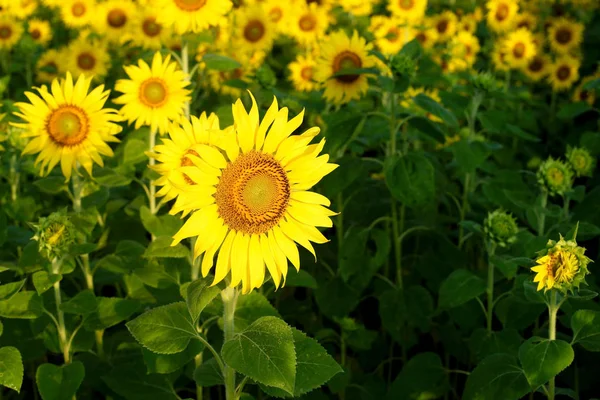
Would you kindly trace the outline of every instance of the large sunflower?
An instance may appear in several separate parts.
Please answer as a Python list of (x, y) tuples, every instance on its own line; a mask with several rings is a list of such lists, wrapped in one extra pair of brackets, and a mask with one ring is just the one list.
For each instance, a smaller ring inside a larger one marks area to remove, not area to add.
[(212, 270), (217, 253), (214, 285), (230, 274), (229, 285), (233, 288), (241, 283), (243, 294), (263, 285), (266, 265), (276, 287), (285, 282), (289, 260), (299, 270), (300, 263), (296, 242), (315, 255), (311, 242), (324, 244), (327, 240), (316, 227), (332, 227), (330, 217), (336, 214), (326, 208), (330, 203), (326, 197), (308, 190), (338, 166), (328, 163), (328, 154), (320, 155), (324, 145), (324, 139), (317, 144), (308, 144), (320, 131), (316, 126), (299, 135), (291, 135), (302, 123), (303, 113), (288, 121), (288, 108), (279, 109), (276, 99), (260, 122), (257, 103), (252, 99), (253, 104), (249, 114), (239, 99), (233, 106), (234, 126), (223, 133), (224, 137), (218, 145), (222, 151), (207, 145), (197, 147), (198, 156), (188, 156), (197, 169), (197, 178), (204, 191), (196, 195), (197, 203), (204, 202), (175, 235), (173, 245), (188, 237), (195, 237), (194, 258), (204, 253), (201, 270), (204, 277)]
[(31, 19), (28, 23), (28, 32), (33, 40), (40, 45), (44, 45), (50, 41), (52, 37), (52, 31), (49, 22), (38, 19)]
[(581, 43), (584, 29), (584, 25), (578, 22), (562, 17), (552, 22), (548, 30), (548, 36), (551, 49), (557, 53), (562, 54), (566, 54), (577, 48)]
[(368, 89), (368, 79), (367, 74), (353, 74), (334, 76), (338, 72), (348, 69), (367, 68), (375, 66), (375, 58), (368, 53), (373, 47), (355, 31), (352, 37), (348, 37), (345, 32), (339, 31), (331, 34), (321, 47), (321, 53), (317, 63), (315, 79), (323, 84), (325, 98), (333, 103), (342, 104), (361, 97)]
[(318, 7), (316, 3), (312, 3), (308, 5), (301, 3), (296, 5), (290, 16), (289, 25), (289, 34), (297, 40), (301, 45), (313, 45), (320, 39), (324, 37), (326, 31), (329, 25), (329, 18), (327, 12), (322, 8)]
[(557, 59), (551, 67), (548, 78), (553, 90), (556, 91), (561, 91), (569, 89), (579, 78), (579, 74), (578, 71), (581, 63), (578, 59), (568, 56), (562, 56), (561, 58)]
[(122, 43), (130, 39), (132, 27), (134, 23), (136, 14), (136, 8), (131, 0), (111, 0), (100, 4), (98, 10), (98, 16), (94, 18), (98, 32), (104, 34), (109, 41), (117, 43)]
[(212, 26), (217, 26), (225, 16), (232, 8), (232, 2), (229, 0), (156, 0), (153, 6), (157, 9), (161, 10), (158, 21), (162, 23), (166, 26), (172, 26), (175, 31), (179, 34), (190, 32), (198, 32)]
[(14, 125), (25, 130), (23, 136), (31, 139), (24, 149), (23, 154), (38, 154), (36, 164), (41, 164), (41, 175), (47, 174), (60, 162), (62, 173), (68, 180), (78, 162), (91, 176), (93, 163), (104, 165), (101, 155), (112, 156), (113, 152), (106, 142), (119, 142), (115, 135), (121, 131), (121, 127), (114, 122), (120, 120), (115, 109), (103, 108), (110, 91), (104, 91), (104, 86), (100, 85), (88, 93), (91, 78), (82, 76), (74, 83), (71, 73), (67, 73), (66, 78), (59, 83), (58, 79), (53, 80), (50, 92), (45, 85), (37, 89), (38, 94), (30, 92), (25, 93), (30, 103), (15, 103), (19, 111), (14, 114), (23, 119), (24, 123), (14, 123)]
[(0, 17), (0, 49), (9, 49), (13, 47), (19, 40), (23, 33), (23, 28), (21, 23), (11, 18), (7, 17)]
[(512, 68), (522, 68), (528, 65), (537, 52), (536, 47), (534, 43), (533, 36), (530, 31), (524, 28), (521, 28), (510, 33), (503, 42), (505, 58), (506, 63)]
[(487, 9), (488, 7), (487, 20), (488, 25), (494, 32), (505, 32), (511, 29), (517, 21), (516, 18), (519, 7), (516, 0), (489, 0), (486, 4)]
[(67, 26), (78, 28), (89, 24), (95, 15), (96, 6), (94, 0), (66, 0), (60, 3), (60, 7), (61, 17)]
[(426, 0), (391, 0), (387, 7), (393, 17), (398, 19), (404, 22), (413, 22), (411, 23), (419, 22), (424, 16), (428, 1)]
[(142, 60), (138, 60), (138, 66), (132, 65), (123, 67), (130, 79), (120, 79), (115, 86), (115, 90), (124, 94), (113, 101), (117, 104), (122, 104), (121, 113), (129, 123), (136, 121), (135, 128), (137, 129), (144, 125), (149, 126), (162, 134), (166, 132), (170, 121), (178, 121), (183, 114), (186, 101), (190, 101), (190, 91), (185, 87), (190, 84), (185, 75), (179, 68), (176, 62), (170, 62), (170, 55), (163, 60), (160, 53), (156, 52), (153, 58), (151, 67)]
[(290, 63), (288, 67), (290, 71), (290, 79), (296, 90), (306, 92), (315, 90), (319, 87), (318, 83), (313, 80), (314, 71), (315, 71), (316, 62), (313, 57), (309, 56), (299, 55), (296, 60)]
[(88, 76), (93, 76), (98, 79), (106, 75), (110, 61), (110, 57), (105, 47), (100, 41), (94, 40), (89, 40), (82, 37), (74, 41), (68, 46), (68, 50), (64, 52), (66, 59), (66, 70), (72, 73), (76, 79), (81, 74)]

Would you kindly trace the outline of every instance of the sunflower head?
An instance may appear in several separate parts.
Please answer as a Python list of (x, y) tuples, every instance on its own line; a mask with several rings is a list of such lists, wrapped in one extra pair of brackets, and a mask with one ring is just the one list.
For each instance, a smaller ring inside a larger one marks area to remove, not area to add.
[(594, 157), (590, 154), (588, 150), (584, 148), (574, 147), (569, 147), (567, 151), (566, 157), (577, 177), (582, 176), (586, 176), (591, 177), (596, 165), (596, 161)]
[(516, 220), (512, 215), (500, 209), (489, 213), (487, 217), (484, 221), (484, 232), (488, 241), (496, 244), (501, 247), (506, 247), (515, 242), (518, 231)]
[(571, 292), (585, 282), (586, 275), (590, 273), (588, 269), (588, 265), (591, 260), (584, 254), (586, 249), (579, 246), (575, 240), (565, 240), (561, 235), (559, 241), (550, 240), (547, 245), (546, 249), (540, 252), (539, 256), (536, 260), (537, 265), (531, 268), (536, 274), (533, 281), (538, 283), (537, 291), (544, 290), (556, 289), (564, 293)]
[(36, 231), (32, 239), (38, 241), (39, 252), (50, 261), (55, 258), (59, 258), (68, 253), (70, 246), (74, 243), (75, 235), (75, 228), (64, 210), (63, 211), (55, 212), (46, 217), (40, 218), (37, 224), (32, 224)]
[(551, 195), (563, 195), (571, 189), (573, 182), (573, 172), (570, 165), (560, 160), (555, 160), (551, 157), (540, 165), (537, 174), (538, 184)]

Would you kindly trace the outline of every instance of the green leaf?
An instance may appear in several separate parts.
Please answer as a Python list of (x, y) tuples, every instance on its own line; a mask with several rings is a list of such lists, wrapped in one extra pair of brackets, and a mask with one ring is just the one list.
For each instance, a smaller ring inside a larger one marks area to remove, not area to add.
[(560, 108), (557, 114), (558, 119), (567, 120), (573, 119), (582, 114), (592, 109), (587, 102), (578, 102), (573, 102), (564, 103)]
[(339, 273), (343, 280), (347, 283), (352, 276), (364, 268), (368, 262), (368, 253), (365, 251), (369, 235), (369, 231), (366, 229), (355, 228), (353, 227), (348, 230), (346, 238), (342, 242), (339, 255), (338, 268)]
[(103, 376), (103, 380), (111, 390), (128, 400), (181, 400), (173, 390), (172, 385), (167, 376), (156, 374), (146, 374), (143, 364), (132, 363), (130, 364), (122, 364), (112, 369), (108, 375)]
[(207, 69), (211, 69), (221, 71), (229, 71), (241, 67), (240, 63), (234, 59), (229, 57), (217, 54), (208, 53), (203, 56), (202, 60), (205, 64)]
[(540, 140), (539, 138), (526, 132), (518, 126), (510, 124), (506, 124), (504, 125), (506, 132), (518, 138), (523, 139), (527, 141), (534, 142), (539, 142)]
[(142, 223), (148, 232), (158, 237), (165, 236), (171, 237), (180, 229), (183, 224), (183, 220), (173, 215), (164, 215), (158, 216), (151, 213), (148, 207), (142, 206), (140, 209), (140, 216)]
[(484, 328), (479, 328), (473, 332), (469, 340), (469, 346), (472, 352), (475, 356), (477, 360), (482, 360), (491, 355), (501, 353), (516, 356), (523, 340), (516, 329), (507, 329), (500, 331), (495, 331), (489, 332)]
[(286, 287), (304, 287), (312, 289), (318, 289), (318, 284), (315, 278), (306, 271), (302, 269), (298, 271), (294, 268), (288, 270), (286, 281)]
[(2, 336), (3, 330), (3, 325), (1, 321), (0, 322), (0, 337)]
[(193, 322), (195, 323), (198, 319), (203, 309), (221, 292), (221, 288), (218, 286), (210, 286), (210, 282), (209, 279), (199, 279), (189, 284), (187, 291), (186, 303)]
[(138, 139), (130, 139), (124, 144), (123, 157), (123, 164), (129, 164), (134, 165), (148, 160), (148, 156), (144, 152), (148, 150), (148, 145), (145, 141)]
[(379, 75), (380, 71), (379, 69), (375, 67), (370, 67), (372, 68), (348, 68), (342, 69), (332, 75), (331, 75), (329, 79), (332, 79), (341, 76), (347, 76), (351, 75), (352, 76), (364, 74), (377, 75)]
[(269, 316), (260, 318), (243, 331), (237, 334), (230, 340), (224, 343), (221, 353), (225, 363), (237, 371), (262, 384), (282, 389), (290, 395), (294, 394), (296, 371), (296, 356), (292, 331), (290, 327), (281, 319)]
[(176, 354), (158, 354), (144, 348), (142, 350), (143, 358), (147, 368), (148, 373), (168, 374), (179, 370), (203, 350), (204, 346), (200, 341), (191, 341), (185, 350)]
[(596, 89), (596, 90), (600, 89), (600, 78), (597, 78), (590, 81), (589, 81), (583, 85), (583, 89), (585, 90), (589, 90)]
[(63, 177), (54, 176), (50, 177), (46, 177), (35, 181), (32, 183), (41, 191), (45, 193), (52, 194), (57, 194), (62, 191), (67, 189), (67, 185), (65, 184), (65, 180)]
[(0, 302), (0, 316), (5, 318), (26, 319), (34, 319), (40, 317), (43, 313), (42, 303), (41, 299), (37, 293), (33, 291), (21, 291), (13, 296), (9, 299)]
[(159, 307), (146, 312), (126, 324), (127, 327), (136, 340), (143, 346), (156, 353), (163, 354), (173, 354), (181, 352), (187, 347), (190, 340), (198, 335), (185, 303), (183, 302), (179, 302)]
[(571, 364), (574, 358), (574, 352), (570, 344), (561, 340), (550, 340), (537, 337), (532, 337), (520, 346), (519, 353), (519, 359), (526, 377), (532, 389), (535, 389), (544, 384), (557, 375)]
[(80, 292), (74, 297), (62, 303), (60, 307), (63, 312), (70, 314), (86, 315), (94, 312), (98, 307), (98, 303), (97, 299), (92, 290), (87, 289)]
[(587, 350), (596, 352), (600, 351), (600, 311), (586, 310), (578, 310), (573, 315), (571, 319), (571, 327), (573, 331), (573, 335), (572, 344), (578, 343)]
[(118, 173), (114, 170), (110, 168), (107, 167), (103, 168), (95, 168), (93, 177), (96, 182), (103, 186), (108, 187), (112, 187), (127, 186), (131, 184), (132, 178), (127, 177)]
[(52, 287), (54, 283), (59, 282), (62, 278), (62, 274), (51, 274), (45, 271), (39, 271), (34, 273), (32, 277), (33, 284), (38, 294), (41, 295)]
[(517, 400), (521, 398), (530, 391), (529, 385), (522, 370), (519, 366), (516, 357), (505, 354), (494, 354), (483, 360), (470, 374), (467, 380), (462, 398), (464, 400)]
[(39, 366), (36, 373), (36, 383), (43, 400), (71, 400), (76, 393), (84, 378), (85, 374), (85, 369), (83, 364), (79, 361), (75, 361), (70, 364), (59, 366), (47, 363)]
[(254, 291), (247, 295), (239, 296), (236, 304), (235, 321), (235, 325), (236, 331), (242, 331), (255, 321), (262, 317), (269, 316), (278, 317), (280, 316), (276, 309), (274, 308), (266, 297), (260, 293)]
[(392, 195), (403, 204), (409, 207), (421, 207), (431, 202), (435, 197), (435, 190), (434, 169), (430, 161), (422, 153), (411, 153), (402, 157), (395, 157), (385, 166), (385, 177), (386, 183)]
[(423, 109), (427, 112), (439, 118), (452, 128), (458, 128), (458, 121), (454, 114), (445, 108), (440, 104), (428, 96), (422, 93), (421, 93), (414, 97), (413, 98), (413, 102), (418, 106)]
[(20, 280), (22, 281), (13, 282), (2, 285), (0, 285), (0, 300), (4, 300), (9, 299), (21, 290), (25, 283), (25, 280)]
[(20, 389), (22, 385), (24, 370), (21, 354), (17, 348), (8, 346), (0, 348), (0, 385), (16, 391), (20, 394)]
[(474, 173), (477, 169), (481, 168), (486, 159), (488, 158), (491, 153), (489, 149), (483, 143), (476, 141), (471, 141), (463, 139), (449, 146), (454, 156), (456, 164), (460, 169), (462, 173)]
[(184, 258), (189, 256), (189, 249), (180, 243), (175, 246), (170, 246), (173, 241), (172, 236), (161, 236), (157, 238), (150, 243), (144, 254), (144, 257), (149, 258), (155, 257), (158, 258)]
[(486, 288), (485, 281), (466, 269), (459, 269), (452, 272), (441, 285), (439, 292), (439, 307), (446, 309), (457, 307), (479, 296), (485, 292)]
[(387, 395), (387, 399), (392, 400), (433, 399), (442, 396), (448, 388), (448, 379), (443, 365), (438, 355), (430, 352), (419, 354), (410, 359), (403, 368), (394, 381)]
[(435, 141), (439, 143), (445, 143), (446, 137), (439, 124), (433, 122), (429, 119), (425, 117), (417, 116), (419, 117), (414, 117), (408, 120), (408, 124), (413, 128), (423, 133)]
[(126, 299), (102, 297), (97, 297), (98, 306), (96, 310), (89, 315), (84, 323), (84, 327), (89, 330), (103, 330), (113, 326), (127, 319), (138, 310), (140, 305), (137, 301)]
[(224, 379), (220, 369), (215, 359), (213, 358), (203, 363), (195, 369), (194, 374), (194, 380), (198, 386), (207, 387), (215, 386), (220, 385), (224, 385)]

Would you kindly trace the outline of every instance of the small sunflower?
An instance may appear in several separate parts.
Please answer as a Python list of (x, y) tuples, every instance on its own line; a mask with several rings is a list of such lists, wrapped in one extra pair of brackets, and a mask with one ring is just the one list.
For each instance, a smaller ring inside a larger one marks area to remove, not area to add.
[(583, 78), (579, 85), (577, 86), (573, 95), (573, 102), (585, 102), (592, 106), (594, 105), (596, 98), (594, 90), (585, 90), (583, 87), (589, 82), (598, 78), (594, 76), (589, 76), (584, 78)]
[(266, 0), (262, 3), (265, 12), (270, 20), (275, 26), (278, 32), (286, 33), (289, 29), (287, 22), (289, 19), (293, 9), (291, 3), (283, 2), (279, 0)]
[(375, 36), (375, 44), (382, 53), (386, 55), (392, 55), (397, 53), (401, 50), (403, 46), (415, 37), (414, 31), (409, 26), (399, 26), (398, 21), (391, 19), (386, 19), (384, 23), (374, 32)]
[(572, 51), (580, 46), (583, 37), (584, 25), (578, 22), (562, 17), (554, 21), (548, 29), (548, 37), (550, 46), (552, 50), (559, 54), (564, 54), (571, 53)]
[(588, 150), (584, 148), (574, 147), (568, 146), (566, 157), (577, 177), (584, 176), (591, 177), (595, 169), (596, 165), (596, 159), (592, 156)]
[(510, 70), (510, 67), (506, 60), (506, 53), (503, 44), (503, 40), (497, 40), (494, 44), (491, 55), (492, 62), (495, 70), (503, 72)]
[(579, 74), (580, 60), (577, 59), (570, 56), (565, 55), (556, 60), (551, 66), (548, 79), (554, 91), (561, 91), (569, 89), (579, 78)]
[(365, 94), (368, 88), (368, 76), (364, 74), (355, 74), (332, 76), (345, 69), (368, 68), (375, 66), (374, 56), (369, 55), (372, 45), (367, 43), (365, 39), (359, 36), (357, 32), (353, 33), (352, 37), (348, 37), (345, 32), (339, 31), (331, 34), (321, 46), (321, 53), (317, 62), (315, 79), (323, 84), (324, 90), (324, 96), (327, 100), (337, 104), (342, 104), (358, 98)]
[(556, 160), (551, 157), (541, 164), (537, 172), (537, 176), (538, 182), (542, 188), (552, 196), (557, 195), (564, 196), (572, 188), (573, 182), (573, 170), (569, 164), (560, 160)]
[(242, 49), (242, 51), (252, 53), (258, 51), (268, 51), (271, 49), (275, 36), (276, 31), (275, 26), (271, 21), (261, 4), (240, 8), (236, 13), (236, 31), (234, 35), (235, 42), (234, 47)]
[(485, 4), (488, 10), (487, 17), (487, 24), (492, 30), (498, 33), (505, 32), (511, 29), (516, 22), (516, 19), (519, 7), (516, 0), (490, 0)]
[(205, 81), (211, 89), (221, 94), (230, 96), (235, 98), (241, 96), (243, 90), (239, 87), (239, 83), (246, 85), (250, 83), (253, 75), (261, 65), (266, 55), (264, 52), (257, 52), (253, 54), (243, 54), (233, 55), (229, 54), (228, 56), (238, 61), (242, 65), (235, 69), (227, 71), (208, 70), (208, 79)]
[(290, 63), (288, 67), (290, 71), (290, 79), (295, 89), (299, 91), (306, 92), (312, 91), (318, 89), (319, 84), (312, 79), (315, 72), (316, 61), (310, 56), (299, 55), (296, 60)]
[(45, 45), (51, 40), (52, 36), (52, 31), (49, 22), (37, 19), (31, 19), (28, 23), (28, 30), (29, 34), (33, 40), (37, 43), (41, 45)]
[(174, 245), (186, 238), (195, 237), (194, 257), (204, 254), (201, 267), (203, 276), (207, 275), (216, 263), (213, 285), (230, 276), (229, 287), (241, 285), (243, 294), (263, 285), (266, 269), (271, 276), (276, 288), (285, 283), (289, 260), (298, 271), (301, 266), (296, 242), (314, 254), (312, 243), (326, 243), (326, 239), (316, 227), (332, 227), (331, 216), (336, 215), (327, 208), (331, 203), (326, 197), (308, 190), (338, 166), (328, 163), (329, 155), (319, 155), (323, 148), (325, 140), (313, 145), (308, 144), (320, 131), (316, 126), (299, 135), (290, 135), (302, 124), (303, 112), (288, 122), (288, 108), (279, 109), (276, 99), (260, 122), (257, 104), (252, 97), (253, 106), (248, 113), (239, 99), (233, 106), (234, 125), (224, 133), (225, 137), (218, 145), (222, 152), (209, 145), (198, 146), (198, 156), (188, 156), (196, 167), (197, 177), (203, 190), (196, 195), (196, 202), (204, 201), (202, 207), (195, 211), (174, 237)]
[(363, 16), (368, 16), (372, 13), (373, 7), (373, 1), (369, 0), (339, 0), (340, 4), (344, 10), (350, 14), (358, 17)]
[(36, 64), (36, 72), (37, 70), (36, 81), (44, 83), (50, 83), (59, 76), (61, 72), (60, 65), (60, 60), (65, 56), (57, 50), (51, 49), (43, 53), (38, 60)]
[(420, 21), (424, 17), (427, 6), (428, 0), (390, 0), (387, 7), (393, 18), (397, 19), (403, 22), (408, 22), (415, 23)]
[(132, 26), (132, 30), (131, 39), (134, 44), (147, 49), (159, 50), (171, 35), (171, 31), (158, 22), (159, 15), (159, 11), (153, 8), (143, 8), (139, 7), (135, 21)]
[(419, 42), (421, 46), (425, 49), (431, 49), (435, 44), (438, 40), (438, 33), (430, 19), (426, 18), (415, 30), (415, 37)]
[(508, 34), (503, 43), (505, 58), (506, 63), (512, 68), (521, 68), (526, 67), (536, 54), (536, 48), (533, 41), (533, 37), (530, 31), (524, 28), (521, 28)]
[(20, 112), (14, 113), (25, 122), (12, 124), (26, 131), (22, 135), (31, 139), (23, 151), (23, 154), (38, 154), (35, 164), (41, 164), (40, 175), (46, 175), (60, 162), (62, 172), (68, 181), (74, 168), (79, 164), (91, 175), (93, 163), (104, 165), (101, 155), (112, 156), (114, 152), (106, 143), (119, 141), (115, 136), (122, 128), (116, 123), (119, 119), (116, 109), (103, 108), (110, 91), (105, 91), (102, 84), (88, 93), (92, 79), (82, 75), (74, 82), (71, 74), (67, 73), (66, 78), (60, 82), (57, 78), (52, 83), (50, 91), (45, 85), (36, 89), (39, 93), (25, 92), (31, 103), (15, 103)]
[(0, 49), (10, 49), (18, 42), (21, 37), (23, 33), (23, 28), (21, 23), (12, 18), (8, 17), (4, 17), (0, 16)]
[(190, 32), (198, 32), (213, 26), (217, 26), (232, 8), (232, 2), (229, 0), (156, 0), (153, 5), (160, 13), (158, 21), (169, 27), (179, 34)]
[(83, 38), (79, 38), (72, 42), (64, 53), (66, 57), (66, 70), (72, 73), (76, 79), (81, 74), (98, 78), (104, 77), (107, 72), (110, 60), (110, 57), (104, 45), (100, 42), (96, 40), (87, 40)]
[(124, 104), (120, 112), (129, 123), (136, 121), (135, 128), (137, 129), (144, 125), (149, 126), (153, 129), (157, 129), (160, 134), (166, 133), (170, 121), (178, 121), (183, 114), (185, 103), (190, 101), (190, 91), (185, 87), (190, 84), (185, 75), (178, 67), (177, 63), (170, 61), (170, 55), (163, 60), (160, 52), (155, 52), (151, 66), (139, 59), (138, 66), (132, 65), (123, 67), (130, 79), (120, 79), (115, 86), (115, 90), (124, 94), (114, 100), (115, 104)]
[(92, 19), (93, 18), (97, 17), (96, 12), (96, 6), (94, 0), (67, 0), (60, 3), (60, 13), (62, 19), (67, 26), (77, 28), (85, 26), (91, 23)]
[(8, 13), (13, 17), (20, 20), (28, 18), (31, 15), (36, 11), (39, 5), (37, 0), (12, 0), (9, 2), (7, 2), (8, 8)]
[(466, 69), (474, 64), (477, 56), (480, 50), (480, 45), (476, 36), (466, 31), (462, 31), (455, 35), (449, 43), (452, 67), (450, 69), (452, 72)]
[(119, 43), (123, 43), (130, 39), (131, 35), (130, 31), (134, 22), (137, 12), (134, 3), (130, 0), (111, 0), (99, 4), (98, 13), (94, 18), (98, 32), (105, 35), (110, 42)]
[(520, 28), (524, 28), (532, 32), (534, 31), (537, 25), (538, 20), (537, 20), (536, 16), (531, 13), (527, 12), (521, 12), (516, 17), (515, 24), (515, 28), (519, 29)]
[(420, 114), (424, 116), (433, 121), (441, 121), (440, 118), (426, 111), (419, 107), (414, 103), (413, 98), (419, 95), (419, 94), (423, 94), (436, 101), (437, 102), (441, 102), (441, 99), (437, 90), (435, 89), (427, 89), (420, 87), (414, 87), (410, 86), (405, 92), (403, 98), (400, 102), (400, 106), (407, 110)]
[(290, 31), (288, 33), (298, 41), (301, 45), (313, 45), (319, 40), (323, 38), (329, 25), (329, 18), (327, 13), (323, 8), (319, 8), (315, 2), (307, 5), (301, 3), (296, 5), (294, 10), (288, 22)]
[(432, 17), (431, 21), (433, 26), (436, 30), (438, 35), (438, 42), (445, 42), (451, 39), (454, 35), (457, 29), (458, 20), (456, 15), (450, 11), (446, 10), (440, 14)]
[(521, 69), (524, 74), (530, 79), (535, 82), (539, 81), (548, 75), (550, 68), (552, 63), (550, 58), (546, 54), (538, 53), (529, 61), (527, 65)]
[(461, 31), (465, 31), (470, 33), (475, 34), (475, 33), (477, 29), (477, 22), (474, 18), (472, 14), (468, 14), (462, 17), (461, 17), (458, 23), (458, 27), (457, 30)]

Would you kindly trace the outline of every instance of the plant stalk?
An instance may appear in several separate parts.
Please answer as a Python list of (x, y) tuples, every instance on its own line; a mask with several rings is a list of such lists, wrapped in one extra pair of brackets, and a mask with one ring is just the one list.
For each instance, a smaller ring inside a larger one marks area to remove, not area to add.
[[(470, 189), (470, 185), (471, 175), (470, 173), (466, 173), (465, 175), (463, 191), (460, 213), (460, 221), (463, 222), (465, 218), (466, 212), (468, 205), (468, 197)], [(461, 223), (459, 229), (458, 248), (461, 249), (463, 244), (464, 233), (464, 229)]]
[(543, 190), (541, 203), (542, 211), (542, 215), (539, 216), (538, 225), (538, 234), (539, 236), (543, 236), (545, 232), (545, 220), (546, 216), (544, 211), (545, 211), (547, 204), (548, 196), (548, 192), (545, 190)]
[(495, 253), (496, 244), (492, 242), (488, 248), (488, 269), (487, 292), (487, 310), (486, 314), (487, 330), (490, 334), (492, 331), (493, 308), (494, 306), (494, 276), (495, 268), (491, 260)]
[[(559, 307), (557, 304), (557, 294), (555, 289), (552, 290), (550, 304), (548, 305), (549, 317), (549, 340), (556, 340), (556, 325), (557, 315)], [(554, 400), (555, 392), (555, 377), (552, 377), (549, 382), (548, 393), (548, 400)]]
[[(182, 44), (181, 56), (182, 70), (184, 72), (185, 78), (189, 83), (191, 79), (189, 73), (189, 62), (188, 45), (187, 41), (184, 40)], [(190, 101), (184, 103), (184, 107), (185, 117), (189, 120), (190, 114)]]
[[(60, 307), (62, 302), (60, 286), (60, 281), (53, 284), (58, 324), (57, 328), (59, 343), (59, 345), (63, 353), (64, 361), (65, 364), (70, 364), (70, 352), (68, 346), (68, 341), (66, 331), (66, 327), (64, 318), (64, 314)], [(56, 257), (52, 261), (52, 274), (60, 274), (60, 262)]]
[[(235, 310), (239, 292), (234, 288), (228, 287), (221, 292), (224, 309), (223, 319), (224, 339), (224, 343), (225, 343), (233, 338), (235, 331), (235, 324), (234, 320)], [(225, 364), (224, 377), (226, 392), (226, 400), (236, 400), (236, 374), (234, 369)]]
[[(156, 198), (156, 187), (153, 180), (151, 179), (149, 189), (149, 208), (152, 215), (154, 215), (157, 213)], [(149, 151), (152, 152), (155, 146), (156, 142), (156, 138), (157, 132), (156, 128), (151, 128), (149, 132)], [(153, 157), (149, 157), (149, 163), (150, 167), (155, 165), (156, 161)], [(152, 235), (152, 241), (156, 238)]]

